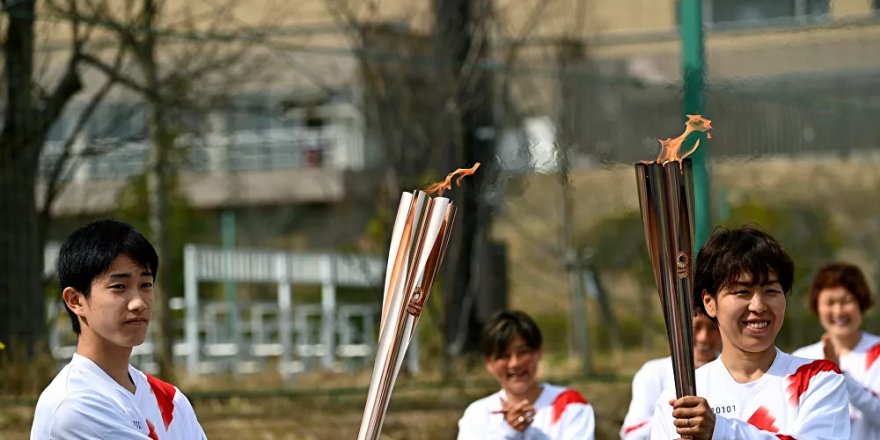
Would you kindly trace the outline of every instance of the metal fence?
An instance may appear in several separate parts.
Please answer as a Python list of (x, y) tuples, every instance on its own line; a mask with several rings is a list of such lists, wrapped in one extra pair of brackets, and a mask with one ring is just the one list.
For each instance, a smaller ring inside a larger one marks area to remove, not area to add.
[[(260, 250), (230, 250), (189, 244), (184, 249), (185, 296), (169, 298), (174, 319), (174, 355), (177, 363), (185, 365), (189, 373), (195, 375), (223, 372), (241, 373), (260, 372), (275, 368), (284, 378), (312, 368), (333, 369), (363, 367), (373, 359), (379, 308), (376, 299), (384, 281), (384, 261), (377, 256), (323, 253), (306, 253)], [(52, 355), (61, 362), (69, 359), (76, 350), (76, 337), (70, 330), (66, 313), (59, 301), (50, 301), (48, 311), (51, 328), (49, 341)], [(205, 284), (227, 282), (274, 285), (276, 300), (210, 298), (203, 293)], [(132, 351), (132, 363), (147, 371), (156, 369), (153, 340), (149, 338)], [(358, 302), (341, 302), (336, 299), (339, 287), (375, 290), (377, 294)], [(320, 287), (320, 302), (295, 301), (296, 288)], [(407, 368), (418, 370), (417, 341), (413, 341)], [(57, 255), (57, 244), (47, 246), (47, 256)], [(47, 273), (52, 273), (55, 257), (46, 259)], [(230, 315), (234, 315), (234, 331), (229, 328)]]

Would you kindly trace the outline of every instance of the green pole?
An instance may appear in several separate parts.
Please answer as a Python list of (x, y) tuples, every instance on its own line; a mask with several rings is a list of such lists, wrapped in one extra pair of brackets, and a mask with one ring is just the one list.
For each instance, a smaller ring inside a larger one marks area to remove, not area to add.
[[(683, 81), (684, 109), (685, 114), (703, 114), (705, 107), (704, 83), (705, 77), (704, 46), (701, 0), (679, 0)], [(694, 246), (697, 251), (708, 237), (711, 230), (711, 220), (710, 183), (706, 165), (707, 160), (708, 142), (704, 135), (699, 148), (690, 157), (693, 165), (695, 208), (695, 235)]]
[[(228, 305), (227, 324), (227, 335), (238, 345), (238, 320), (237, 287), (235, 282), (231, 281), (224, 282), (224, 295)], [(222, 245), (225, 250), (232, 250), (235, 248), (236, 236), (236, 217), (235, 212), (231, 209), (224, 209), (221, 215), (221, 223)]]

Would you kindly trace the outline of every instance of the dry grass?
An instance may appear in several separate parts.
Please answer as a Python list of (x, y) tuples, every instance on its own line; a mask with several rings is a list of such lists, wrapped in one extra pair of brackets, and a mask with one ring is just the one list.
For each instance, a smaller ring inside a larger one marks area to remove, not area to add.
[[(347, 439), (356, 437), (363, 409), (366, 392), (363, 388), (328, 388), (323, 393), (312, 388), (304, 388), (300, 394), (295, 390), (263, 390), (257, 395), (215, 397), (206, 392), (190, 394), (200, 420), (209, 438), (213, 440), (264, 439)], [(455, 383), (402, 381), (396, 389), (383, 428), (382, 439), (454, 439), (457, 431), (457, 420), (470, 402), (496, 390), (491, 383), (482, 378)], [(629, 383), (625, 380), (582, 380), (567, 384), (583, 393), (595, 407), (597, 424), (597, 439), (615, 439), (629, 399)], [(3, 407), (0, 411), (0, 438), (8, 440), (27, 440), (33, 409), (32, 402)]]

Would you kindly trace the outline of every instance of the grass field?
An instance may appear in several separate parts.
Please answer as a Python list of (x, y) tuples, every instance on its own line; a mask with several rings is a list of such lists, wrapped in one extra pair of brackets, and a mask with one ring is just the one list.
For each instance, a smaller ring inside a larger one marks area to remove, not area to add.
[[(357, 436), (367, 390), (361, 387), (323, 388), (304, 387), (301, 391), (287, 387), (278, 389), (249, 389), (236, 392), (220, 391), (202, 391), (189, 394), (208, 437), (213, 440), (268, 439), (353, 439)], [(472, 401), (496, 390), (494, 385), (482, 377), (471, 381), (448, 383), (433, 381), (427, 382), (402, 379), (396, 388), (383, 428), (381, 439), (454, 439), (457, 431), (456, 424), (464, 409)], [(587, 379), (562, 382), (580, 391), (593, 405), (596, 412), (597, 439), (615, 439), (624, 415), (630, 394), (628, 378)], [(32, 417), (33, 402), (22, 401), (16, 405), (6, 401), (0, 409), (0, 438), (7, 440), (27, 440)]]

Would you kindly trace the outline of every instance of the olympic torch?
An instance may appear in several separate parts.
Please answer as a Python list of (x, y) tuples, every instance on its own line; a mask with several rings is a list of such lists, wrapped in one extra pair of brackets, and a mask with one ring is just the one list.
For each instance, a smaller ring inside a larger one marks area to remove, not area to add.
[(444, 181), (433, 185), (424, 191), (404, 192), (401, 197), (393, 229), (389, 251), (379, 336), (374, 367), (358, 438), (360, 440), (376, 440), (379, 436), (395, 382), (418, 321), (446, 252), (456, 210), (450, 199), (440, 196), (445, 190), (450, 189), (453, 177), (458, 176), (456, 182), (460, 184), (462, 178), (473, 173), (479, 167), (478, 163), (469, 169), (459, 169), (448, 175)]
[(694, 374), (692, 319), (694, 299), (693, 274), (694, 203), (692, 162), (687, 158), (699, 145), (698, 139), (690, 151), (680, 155), (681, 144), (694, 131), (705, 132), (712, 128), (709, 120), (697, 115), (688, 115), (685, 132), (675, 139), (661, 140), (661, 153), (656, 161), (635, 163), (635, 167), (639, 197), (639, 202), (645, 237), (666, 326), (673, 365), (674, 379), (677, 397), (696, 394)]

